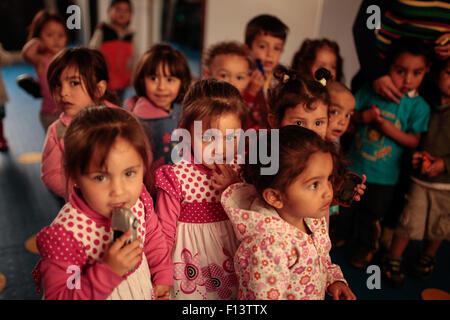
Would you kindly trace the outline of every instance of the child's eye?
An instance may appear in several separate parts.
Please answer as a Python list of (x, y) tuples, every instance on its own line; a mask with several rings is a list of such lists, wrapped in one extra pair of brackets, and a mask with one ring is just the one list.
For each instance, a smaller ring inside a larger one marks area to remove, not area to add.
[(304, 122), (299, 120), (300, 121), (296, 121), (296, 125), (300, 126), (304, 126)]
[(350, 113), (348, 114), (346, 114), (346, 118), (350, 119), (352, 116), (352, 114)]
[(102, 182), (106, 180), (106, 177), (103, 175), (95, 175), (93, 179), (99, 182)]
[(212, 136), (208, 135), (204, 135), (203, 137), (203, 141), (208, 142), (212, 141)]
[(128, 171), (124, 174), (128, 177), (131, 177), (135, 175), (136, 173), (136, 171), (132, 170)]
[(277, 51), (282, 51), (282, 47), (275, 47), (274, 50)]
[(228, 78), (227, 74), (223, 73), (221, 74), (219, 74), (219, 78), (223, 79), (227, 79)]
[(419, 76), (424, 72), (422, 71), (415, 71), (414, 74), (415, 76)]
[(159, 79), (155, 76), (150, 76), (150, 80), (152, 81), (156, 81)]
[(72, 81), (69, 83), (73, 86), (77, 86), (80, 85), (80, 82), (78, 81)]
[(237, 80), (241, 81), (245, 79), (245, 77), (243, 76), (239, 76), (238, 75)]
[(339, 111), (337, 110), (331, 110), (330, 113), (330, 115), (337, 116), (339, 113)]
[(324, 121), (315, 121), (315, 126), (319, 126), (324, 123), (322, 122)]
[(318, 186), (318, 182), (314, 182), (316, 183), (311, 184), (308, 188), (311, 190), (316, 190)]

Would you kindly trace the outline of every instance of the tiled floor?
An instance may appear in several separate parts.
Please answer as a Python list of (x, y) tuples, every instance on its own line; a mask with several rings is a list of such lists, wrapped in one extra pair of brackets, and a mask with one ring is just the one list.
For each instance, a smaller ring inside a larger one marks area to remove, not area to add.
[[(24, 244), (26, 240), (52, 221), (58, 211), (58, 204), (56, 200), (45, 187), (40, 180), (40, 163), (24, 164), (19, 162), (19, 156), (32, 152), (41, 152), (45, 136), (38, 119), (40, 100), (30, 97), (15, 84), (15, 77), (22, 73), (34, 73), (29, 65), (15, 65), (2, 68), (4, 78), (10, 98), (7, 108), (7, 117), (5, 122), (6, 136), (9, 141), (10, 149), (9, 153), (0, 153), (0, 272), (6, 276), (6, 286), (0, 294), (0, 299), (41, 299), (36, 293), (31, 271), (39, 259), (38, 255), (27, 251)], [(391, 289), (385, 283), (381, 281), (381, 289), (368, 290), (367, 281), (370, 275), (362, 270), (356, 270), (347, 264), (344, 257), (344, 248), (339, 248), (332, 251), (333, 260), (340, 265), (351, 287), (359, 299), (421, 299), (421, 292), (426, 288), (436, 288), (450, 292), (450, 244), (445, 242), (438, 253), (438, 264), (433, 278), (428, 281), (419, 281), (408, 278), (405, 286), (401, 289)], [(413, 257), (420, 247), (420, 242), (413, 242), (407, 250), (407, 254)], [(198, 76), (198, 61), (191, 58), (190, 63), (194, 74)], [(129, 89), (127, 96), (134, 93)]]

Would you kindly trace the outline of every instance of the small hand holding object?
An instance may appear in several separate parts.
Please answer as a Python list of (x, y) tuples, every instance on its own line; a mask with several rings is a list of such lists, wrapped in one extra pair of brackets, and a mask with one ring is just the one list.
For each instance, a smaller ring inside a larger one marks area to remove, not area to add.
[(423, 152), (414, 152), (412, 156), (412, 166), (414, 169), (418, 169), (421, 164), (422, 159), (423, 155)]
[(334, 301), (335, 300), (356, 300), (356, 297), (349, 287), (343, 282), (341, 281), (337, 281), (328, 286), (328, 291), (332, 296)]
[(155, 285), (153, 289), (154, 289), (154, 294), (156, 298), (156, 300), (169, 300), (170, 290), (170, 286), (164, 285)]
[(250, 77), (250, 80), (247, 88), (247, 92), (253, 96), (257, 95), (264, 85), (265, 81), (265, 79), (263, 75), (259, 69), (255, 69), (252, 73)]
[(216, 164), (221, 173), (214, 171), (213, 176), (212, 182), (212, 186), (217, 190), (222, 191), (226, 189), (229, 185), (240, 182), (239, 174), (234, 170), (232, 169), (230, 165), (226, 164), (225, 165), (221, 164)]
[(380, 115), (380, 111), (378, 107), (376, 105), (372, 105), (372, 107), (362, 112), (361, 117), (362, 115), (362, 121), (365, 123), (370, 123), (374, 121), (375, 121), (379, 122), (380, 118), (382, 119)]
[(435, 42), (436, 45), (434, 50), (435, 50), (436, 55), (442, 60), (444, 60), (450, 57), (450, 33), (446, 33), (446, 34), (441, 35)]
[(134, 267), (135, 267), (140, 260), (142, 252), (141, 243), (142, 243), (141, 239), (138, 239), (125, 246), (124, 245), (127, 240), (132, 235), (131, 230), (129, 230), (115, 241), (110, 247), (106, 249), (104, 254), (103, 261), (108, 265), (109, 265), (114, 272), (121, 276), (123, 276), (128, 272)]
[(364, 174), (362, 175), (363, 181), (361, 183), (356, 186), (354, 190), (357, 192), (357, 193), (354, 198), (355, 201), (359, 201), (361, 200), (361, 196), (363, 195), (365, 191), (364, 190), (366, 189), (366, 185), (364, 184), (366, 180), (366, 175)]
[(428, 176), (429, 178), (434, 177), (440, 174), (445, 171), (445, 164), (443, 158), (434, 157), (429, 154), (427, 151), (423, 152), (422, 161), (421, 173)]

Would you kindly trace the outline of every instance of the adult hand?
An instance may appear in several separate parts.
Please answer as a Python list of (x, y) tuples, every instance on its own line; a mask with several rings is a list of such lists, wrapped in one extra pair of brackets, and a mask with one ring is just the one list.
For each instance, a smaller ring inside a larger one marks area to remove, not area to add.
[(403, 95), (395, 86), (393, 82), (391, 77), (389, 75), (385, 75), (373, 81), (373, 88), (375, 92), (384, 98), (388, 101), (393, 101), (397, 103), (398, 105), (400, 102), (399, 98), (400, 99)]
[[(450, 57), (450, 33), (448, 33), (441, 35), (435, 42), (436, 46), (435, 46), (434, 50), (439, 59), (444, 60)], [(447, 40), (447, 42), (443, 45), (440, 44)]]

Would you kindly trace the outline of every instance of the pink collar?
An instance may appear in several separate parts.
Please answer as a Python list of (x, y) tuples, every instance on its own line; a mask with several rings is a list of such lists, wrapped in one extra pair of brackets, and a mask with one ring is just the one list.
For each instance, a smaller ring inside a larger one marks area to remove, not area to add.
[(133, 97), (127, 100), (125, 104), (129, 107), (130, 111), (137, 116), (143, 119), (155, 119), (166, 118), (170, 116), (168, 112), (154, 105), (150, 100), (145, 97), (141, 97), (137, 98)]

